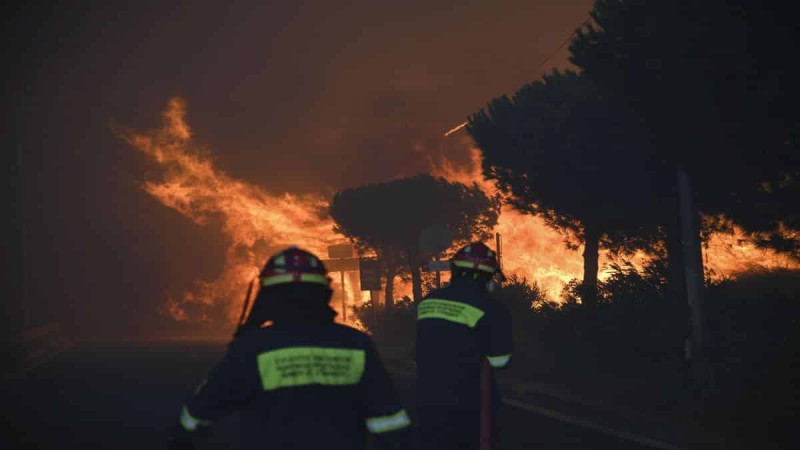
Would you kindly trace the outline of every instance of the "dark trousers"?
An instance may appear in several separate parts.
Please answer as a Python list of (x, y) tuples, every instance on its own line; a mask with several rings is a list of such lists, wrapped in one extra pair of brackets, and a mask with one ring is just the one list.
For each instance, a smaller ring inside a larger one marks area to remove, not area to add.
[[(479, 449), (480, 431), (480, 414), (478, 410), (467, 410), (448, 407), (439, 407), (429, 406), (417, 408), (420, 448), (426, 450), (475, 450)], [(493, 434), (496, 427), (492, 426)]]

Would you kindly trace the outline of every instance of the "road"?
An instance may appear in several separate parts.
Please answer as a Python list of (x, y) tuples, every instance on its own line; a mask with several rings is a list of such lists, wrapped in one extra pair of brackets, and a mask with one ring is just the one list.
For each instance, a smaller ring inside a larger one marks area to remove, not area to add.
[[(164, 449), (164, 431), (175, 421), (184, 400), (224, 351), (224, 342), (180, 341), (134, 341), (109, 344), (82, 344), (45, 361), (14, 377), (7, 377), (1, 382), (2, 420), (0, 448), (49, 450), (54, 449)], [(583, 449), (651, 449), (655, 447), (640, 444), (613, 433), (601, 432), (581, 424), (580, 417), (573, 412), (558, 412), (555, 416), (533, 404), (501, 407), (499, 420), (503, 427), (499, 449), (547, 449), (552, 450)], [(236, 415), (216, 423), (213, 432), (198, 448), (205, 450), (238, 448)], [(392, 370), (395, 382), (413, 418), (413, 377), (402, 370)]]

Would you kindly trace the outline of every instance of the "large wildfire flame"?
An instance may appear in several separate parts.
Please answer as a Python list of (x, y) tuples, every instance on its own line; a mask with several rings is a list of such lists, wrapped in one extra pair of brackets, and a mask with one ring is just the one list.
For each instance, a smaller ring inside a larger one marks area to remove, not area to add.
[[(270, 194), (260, 188), (229, 176), (214, 166), (211, 160), (192, 144), (191, 131), (186, 121), (186, 105), (180, 98), (170, 100), (162, 116), (163, 122), (160, 128), (148, 132), (120, 129), (120, 136), (163, 168), (160, 181), (146, 181), (143, 187), (149, 194), (194, 222), (203, 224), (214, 218), (221, 218), (221, 230), (229, 241), (224, 271), (215, 281), (198, 280), (180, 299), (168, 298), (163, 309), (179, 320), (210, 320), (208, 316), (190, 314), (196, 305), (221, 309), (232, 323), (238, 319), (242, 298), (247, 286), (269, 255), (287, 245), (297, 245), (321, 256), (326, 255), (328, 245), (344, 242), (344, 238), (332, 231), (333, 222), (327, 215), (328, 200), (320, 197)], [(548, 227), (537, 217), (522, 214), (503, 205), (496, 230), (502, 237), (503, 247), (502, 259), (505, 272), (535, 281), (549, 292), (551, 298), (556, 301), (565, 283), (582, 275), (581, 249), (569, 251), (564, 244), (564, 236)], [(718, 278), (754, 268), (800, 267), (798, 263), (769, 251), (756, 248), (738, 228), (732, 234), (717, 233), (711, 237), (704, 253), (706, 263)], [(458, 168), (447, 160), (431, 165), (431, 174), (467, 184), (475, 182), (489, 195), (496, 194), (495, 186), (480, 175), (481, 154), (479, 150), (471, 148), (471, 166)], [(356, 277), (348, 276), (343, 286), (334, 276), (335, 298), (344, 292), (350, 299), (357, 298)], [(605, 251), (601, 256), (601, 280), (607, 276), (607, 265), (612, 259)], [(638, 254), (632, 260), (641, 262), (648, 255)], [(398, 286), (400, 296), (409, 286)], [(351, 325), (358, 325), (348, 313)]]
[[(547, 226), (542, 218), (520, 212), (505, 204), (501, 208), (496, 231), (501, 236), (502, 262), (503, 270), (506, 275), (514, 275), (535, 282), (546, 291), (552, 300), (558, 301), (564, 285), (572, 279), (582, 277), (583, 266), (582, 249), (572, 250), (567, 248), (565, 242), (566, 236)], [(465, 148), (470, 148), (470, 164), (465, 167), (458, 167), (446, 160), (433, 165), (432, 172), (449, 180), (467, 184), (477, 183), (486, 194), (492, 196), (498, 193), (497, 189), (491, 181), (484, 179), (481, 173), (482, 156), (480, 150), (469, 146), (470, 142), (464, 141)], [(599, 279), (604, 279), (609, 275), (608, 266), (614, 259), (608, 252), (601, 250)], [(643, 252), (629, 257), (634, 263), (643, 261), (647, 256)]]
[(187, 304), (212, 305), (224, 304), (229, 320), (236, 320), (245, 289), (271, 253), (289, 245), (297, 245), (322, 256), (328, 245), (340, 242), (343, 237), (333, 234), (331, 221), (327, 216), (327, 202), (321, 198), (295, 196), (290, 194), (272, 195), (257, 187), (235, 179), (219, 170), (192, 145), (190, 129), (185, 120), (186, 106), (182, 100), (175, 98), (168, 103), (161, 128), (144, 134), (124, 129), (121, 134), (132, 145), (150, 157), (163, 168), (163, 179), (159, 181), (147, 181), (143, 188), (166, 206), (173, 208), (194, 222), (203, 224), (213, 217), (222, 218), (222, 231), (229, 240), (225, 268), (220, 277), (212, 282), (201, 281), (180, 300), (168, 299), (166, 308), (176, 319), (189, 319)]
[[(504, 248), (514, 249), (503, 252), (502, 259), (505, 272), (535, 281), (549, 292), (551, 297), (559, 295), (565, 283), (572, 279), (582, 277), (582, 247), (572, 251), (565, 248), (565, 236), (549, 227), (539, 217), (523, 214), (507, 205), (502, 205), (496, 231), (503, 236)], [(741, 228), (728, 223), (732, 231), (728, 233), (718, 232), (711, 234), (703, 249), (704, 265), (709, 270), (712, 279), (717, 280), (748, 271), (780, 268), (791, 269), (800, 269), (800, 262), (790, 257), (768, 249), (757, 247)], [(470, 151), (470, 166), (459, 168), (446, 161), (434, 166), (433, 172), (450, 180), (468, 184), (475, 182), (489, 195), (496, 195), (497, 189), (493, 183), (483, 178), (481, 172), (482, 155), (479, 149), (472, 147)], [(601, 249), (599, 279), (604, 281), (610, 274), (610, 264), (617, 259), (607, 251)], [(626, 258), (639, 268), (651, 256), (642, 251)]]

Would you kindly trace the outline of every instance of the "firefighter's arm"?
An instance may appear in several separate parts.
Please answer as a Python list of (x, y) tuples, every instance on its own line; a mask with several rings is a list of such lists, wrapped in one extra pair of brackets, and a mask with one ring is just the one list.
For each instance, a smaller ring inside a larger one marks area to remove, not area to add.
[(192, 433), (209, 425), (214, 421), (232, 413), (250, 400), (258, 388), (258, 372), (256, 362), (241, 345), (231, 345), (222, 360), (211, 370), (206, 379), (198, 386), (190, 400), (182, 408), (179, 420), (180, 428), (188, 433)]
[(509, 311), (501, 304), (495, 303), (491, 311), (487, 316), (485, 325), (488, 338), (488, 345), (486, 357), (490, 365), (496, 369), (505, 368), (509, 364), (513, 350), (513, 343), (511, 317)]
[(360, 384), (366, 418), (366, 428), (375, 438), (381, 449), (409, 449), (413, 448), (411, 441), (411, 423), (407, 413), (403, 406), (399, 401), (395, 388), (377, 352), (370, 342), (365, 351), (365, 370)]

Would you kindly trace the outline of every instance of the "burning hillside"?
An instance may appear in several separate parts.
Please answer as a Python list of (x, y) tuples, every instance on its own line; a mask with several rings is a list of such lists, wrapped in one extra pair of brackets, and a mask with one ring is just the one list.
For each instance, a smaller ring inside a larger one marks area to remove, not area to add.
[[(123, 129), (118, 132), (127, 142), (154, 161), (161, 170), (159, 179), (144, 182), (143, 189), (163, 204), (178, 211), (188, 219), (200, 224), (207, 224), (213, 219), (229, 242), (224, 269), (215, 281), (197, 280), (194, 287), (187, 287), (183, 297), (166, 299), (165, 310), (178, 320), (211, 320), (208, 316), (190, 314), (191, 310), (208, 311), (198, 305), (224, 311), (230, 322), (237, 319), (246, 287), (270, 254), (287, 245), (297, 245), (325, 257), (328, 245), (342, 242), (345, 238), (332, 232), (333, 224), (327, 214), (328, 200), (321, 197), (271, 194), (259, 187), (237, 179), (221, 171), (193, 143), (191, 130), (186, 120), (186, 105), (180, 98), (170, 100), (163, 114), (161, 127), (147, 132)], [(537, 281), (555, 299), (566, 282), (582, 273), (581, 251), (566, 249), (562, 235), (546, 226), (540, 218), (522, 214), (504, 205), (496, 231), (502, 235), (504, 245), (503, 264), (506, 272)], [(797, 263), (753, 246), (738, 229), (731, 234), (717, 234), (712, 237), (706, 250), (706, 261), (719, 277), (754, 267), (798, 267)], [(433, 174), (464, 183), (477, 182), (487, 194), (495, 194), (495, 187), (480, 176), (480, 151), (471, 149), (471, 166), (458, 168), (447, 161), (431, 165)], [(337, 297), (345, 289), (349, 298), (356, 298), (354, 277), (346, 277), (345, 286), (340, 286), (337, 277), (333, 277)], [(611, 260), (604, 252), (601, 256), (601, 268)]]

